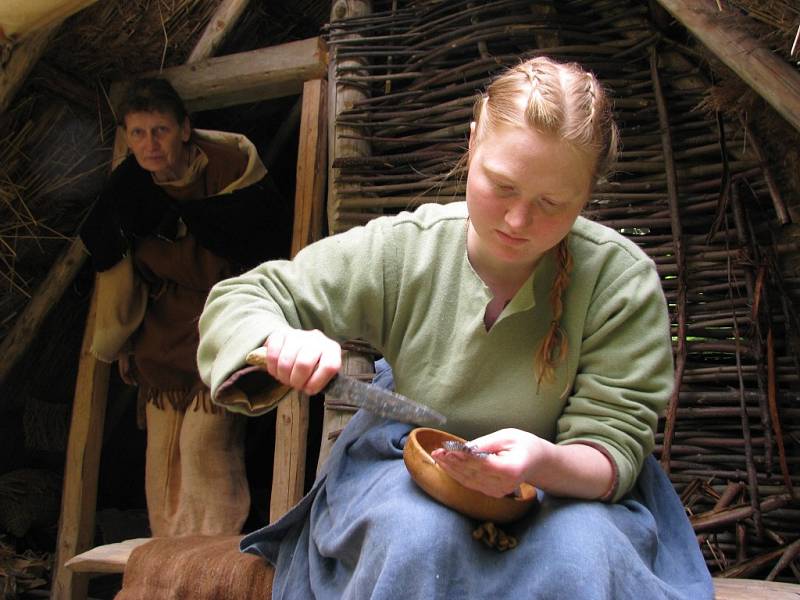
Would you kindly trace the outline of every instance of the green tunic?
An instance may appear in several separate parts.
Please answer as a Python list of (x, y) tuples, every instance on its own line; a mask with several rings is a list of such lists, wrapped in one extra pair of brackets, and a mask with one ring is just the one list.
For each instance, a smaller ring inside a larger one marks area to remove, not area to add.
[(244, 274), (219, 283), (212, 290), (200, 321), (199, 369), (218, 403), (228, 403), (217, 394), (221, 384), (244, 365), (244, 356), (280, 327), (318, 329), (337, 340), (361, 338), (379, 350), (393, 367), (396, 390), (447, 415), (447, 429), (468, 439), (512, 426), (560, 443), (589, 443), (611, 457), (618, 478), (612, 499), (618, 499), (632, 487), (645, 456), (652, 451), (658, 414), (665, 406), (674, 385), (669, 320), (663, 292), (654, 264), (635, 244), (608, 228), (579, 217), (568, 236), (574, 267), (564, 299), (563, 324), (570, 348), (552, 383), (536, 384), (535, 353), (553, 317), (548, 297), (555, 273), (554, 257), (549, 253), (487, 332), (483, 316), (492, 294), (470, 265), (466, 251), (467, 210), (464, 202), (446, 205), (428, 204), (411, 213), (376, 219), (366, 225), (323, 240), (304, 249), (291, 261), (270, 261)]

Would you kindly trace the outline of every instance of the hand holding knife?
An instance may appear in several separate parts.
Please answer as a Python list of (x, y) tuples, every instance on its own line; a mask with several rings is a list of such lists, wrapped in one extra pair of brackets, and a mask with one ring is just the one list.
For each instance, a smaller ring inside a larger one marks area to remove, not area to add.
[[(362, 408), (380, 416), (399, 421), (430, 426), (441, 426), (447, 421), (445, 416), (432, 409), (394, 392), (358, 380), (340, 373), (335, 376), (322, 391), (326, 394), (339, 398), (348, 404)], [(246, 360), (248, 364), (266, 367), (266, 348), (260, 347), (248, 353)]]

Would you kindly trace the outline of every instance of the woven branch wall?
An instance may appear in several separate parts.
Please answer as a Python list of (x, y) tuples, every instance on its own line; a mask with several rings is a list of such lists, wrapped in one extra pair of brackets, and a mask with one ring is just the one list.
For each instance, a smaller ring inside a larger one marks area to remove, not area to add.
[(426, 202), (448, 202), (464, 199), (464, 172), (445, 178), (464, 151), (474, 96), (499, 69), (537, 53), (579, 62), (595, 72), (612, 93), (622, 136), (622, 157), (612, 181), (597, 188), (584, 214), (629, 236), (656, 262), (672, 314), (677, 390), (659, 428), (656, 451), (689, 512), (710, 568), (715, 574), (795, 581), (800, 573), (793, 560), (800, 549), (800, 512), (791, 495), (797, 484), (798, 408), (797, 315), (793, 307), (798, 281), (780, 277), (780, 256), (799, 248), (774, 241), (783, 207), (779, 196), (770, 190), (768, 169), (759, 158), (758, 142), (745, 125), (700, 109), (709, 85), (693, 51), (662, 36), (652, 25), (646, 3), (577, 0), (569, 2), (432, 0), (413, 2), (374, 2), (371, 16), (333, 22), (327, 32), (339, 88), (363, 97), (337, 117), (337, 131), (367, 150), (366, 156), (334, 157), (331, 231), (339, 231)]

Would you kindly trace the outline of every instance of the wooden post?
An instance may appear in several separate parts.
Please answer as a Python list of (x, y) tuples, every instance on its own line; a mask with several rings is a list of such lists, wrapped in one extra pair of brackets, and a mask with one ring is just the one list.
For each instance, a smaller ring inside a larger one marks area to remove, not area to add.
[(755, 38), (744, 31), (722, 25), (719, 16), (724, 16), (714, 0), (657, 0), (663, 7), (686, 27), (689, 31), (763, 98), (796, 129), (800, 130), (800, 76), (794, 68)]
[(321, 238), (322, 234), (322, 211), (324, 204), (325, 183), (327, 174), (325, 165), (327, 137), (326, 120), (326, 98), (327, 86), (325, 80), (317, 79), (304, 83), (296, 176), (295, 211), (291, 253), (293, 256), (306, 245)]
[(272, 485), (270, 501), (270, 523), (274, 522), (282, 516), (303, 497), (309, 415), (308, 396), (292, 389), (280, 402), (276, 410), (276, 430)]
[[(326, 134), (326, 85), (324, 80), (314, 80), (304, 84), (296, 175), (295, 210), (291, 252), (292, 256), (322, 235), (322, 216), (324, 201)], [(270, 503), (270, 522), (274, 522), (303, 497), (309, 414), (308, 396), (293, 390), (277, 405), (276, 432), (272, 487)]]
[[(366, 59), (350, 58), (343, 60), (338, 59), (334, 49), (334, 56), (329, 65), (328, 78), (330, 93), (328, 110), (329, 114), (329, 143), (328, 206), (327, 210), (328, 228), (331, 234), (343, 230), (339, 217), (340, 197), (346, 194), (347, 186), (334, 184), (339, 170), (332, 167), (333, 161), (338, 157), (369, 156), (371, 152), (369, 144), (363, 140), (351, 139), (345, 136), (356, 136), (362, 133), (360, 129), (336, 124), (337, 118), (340, 113), (353, 107), (356, 102), (366, 98), (366, 94), (361, 88), (351, 87), (339, 83), (336, 72), (337, 66), (346, 67), (363, 66)], [(370, 0), (336, 0), (332, 5), (331, 22), (344, 19), (368, 15), (372, 12)]]
[(75, 573), (64, 567), (64, 562), (93, 544), (98, 474), (103, 433), (110, 365), (99, 361), (90, 353), (97, 302), (96, 294), (93, 293), (81, 350), (66, 458), (58, 541), (55, 558), (53, 583), (50, 597), (55, 600), (85, 598), (88, 590), (88, 575)]

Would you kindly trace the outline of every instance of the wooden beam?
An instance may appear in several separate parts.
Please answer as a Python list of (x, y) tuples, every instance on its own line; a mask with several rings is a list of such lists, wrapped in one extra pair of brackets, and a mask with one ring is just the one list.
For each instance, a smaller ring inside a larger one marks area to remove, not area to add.
[(8, 109), (16, 94), (24, 83), (28, 75), (45, 50), (61, 23), (60, 22), (44, 28), (31, 34), (20, 42), (12, 51), (11, 57), (8, 62), (0, 71), (0, 115)]
[(2, 386), (12, 369), (22, 357), (38, 333), (47, 315), (52, 307), (61, 297), (64, 291), (71, 283), (86, 259), (87, 255), (82, 243), (78, 241), (72, 243), (56, 260), (45, 278), (40, 284), (20, 315), (16, 318), (12, 327), (0, 344), (0, 356), (4, 357), (0, 363), (0, 386)]
[(234, 27), (249, 4), (250, 0), (222, 0), (217, 9), (210, 19), (200, 38), (185, 63), (191, 64), (215, 55), (223, 43), (228, 34)]
[[(215, 109), (268, 99), (300, 94), (305, 81), (324, 77), (327, 64), (327, 52), (324, 44), (319, 37), (315, 37), (242, 53), (206, 59), (196, 63), (166, 69), (160, 73), (150, 73), (145, 75), (165, 77), (170, 82), (185, 102), (187, 109), (192, 112)], [(118, 97), (119, 91), (112, 85), (112, 100)]]
[[(318, 79), (304, 83), (296, 176), (295, 210), (291, 252), (292, 257), (305, 246), (321, 237), (326, 169), (326, 82)], [(309, 412), (307, 395), (292, 390), (278, 405), (276, 419), (276, 434), (271, 497), (270, 502), (270, 522), (277, 520), (303, 497), (305, 479)]]
[(658, 0), (659, 4), (686, 27), (692, 34), (764, 99), (796, 129), (800, 131), (800, 76), (794, 68), (758, 40), (744, 31), (721, 25), (719, 17), (727, 14), (720, 11), (715, 0)]

